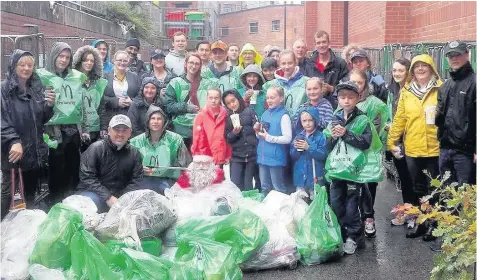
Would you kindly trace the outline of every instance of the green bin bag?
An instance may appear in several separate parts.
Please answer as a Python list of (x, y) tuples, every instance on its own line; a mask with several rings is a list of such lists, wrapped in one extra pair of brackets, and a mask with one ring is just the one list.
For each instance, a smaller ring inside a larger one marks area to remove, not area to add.
[(87, 78), (85, 74), (73, 69), (69, 70), (67, 76), (63, 79), (45, 69), (39, 69), (35, 71), (39, 76), (43, 85), (53, 87), (56, 94), (53, 110), (54, 114), (47, 125), (59, 125), (78, 124), (82, 123), (84, 118), (82, 109), (83, 93), (84, 91), (83, 84)]
[(305, 264), (310, 265), (322, 263), (334, 259), (336, 259), (343, 255), (343, 244), (340, 226), (334, 213), (328, 203), (326, 188), (319, 185), (315, 185), (316, 197), (309, 207), (305, 215), (298, 225), (298, 232), (297, 241), (298, 251), (301, 256), (300, 261)]
[(147, 253), (138, 251), (131, 249), (127, 248), (123, 248), (122, 250), (125, 257), (126, 264), (126, 268), (124, 271), (125, 279), (144, 280), (157, 279), (169, 279), (169, 269), (173, 266), (173, 262), (166, 259), (156, 257)]
[(119, 261), (118, 257), (112, 253), (95, 237), (89, 232), (83, 229), (81, 229), (75, 233), (71, 241), (71, 252), (72, 270), (76, 279), (91, 279), (114, 280), (129, 279), (124, 276), (123, 268), (125, 268), (123, 262)]
[(233, 253), (233, 249), (229, 245), (202, 238), (195, 238), (197, 239), (178, 242), (178, 248), (174, 260), (179, 265), (189, 266), (198, 271), (198, 277), (195, 279), (219, 280), (238, 280), (242, 279), (242, 273), (236, 262)]
[(239, 209), (231, 214), (224, 216), (217, 216), (201, 218), (192, 218), (176, 226), (176, 235), (178, 242), (182, 241), (195, 240), (199, 238), (207, 239), (226, 244), (232, 247), (232, 251), (237, 264), (245, 262), (254, 252), (265, 244), (269, 238), (269, 233), (265, 225), (258, 216), (247, 210), (243, 209)]
[[(142, 239), (141, 242), (141, 246), (143, 251), (154, 256), (160, 256), (161, 252), (162, 244), (161, 240), (158, 238), (153, 238), (151, 239)], [(121, 253), (121, 249), (124, 248), (129, 248), (125, 242), (121, 240), (107, 240), (105, 244), (109, 251), (110, 251), (116, 254)]]
[(244, 198), (248, 198), (252, 199), (256, 201), (262, 202), (264, 199), (265, 198), (263, 194), (259, 192), (258, 188), (253, 190), (246, 191), (242, 191), (242, 194)]
[(39, 235), (31, 256), (30, 257), (30, 263), (36, 263), (41, 264), (48, 268), (68, 270), (71, 265), (71, 240), (73, 236), (82, 226), (82, 214), (79, 212), (61, 203), (58, 203), (52, 207), (48, 214), (47, 218), (41, 225), (39, 231)]

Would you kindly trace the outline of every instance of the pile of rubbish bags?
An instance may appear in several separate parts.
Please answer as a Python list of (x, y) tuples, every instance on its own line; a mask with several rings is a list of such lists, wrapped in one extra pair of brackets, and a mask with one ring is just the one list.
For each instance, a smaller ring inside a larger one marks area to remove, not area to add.
[(288, 195), (273, 191), (265, 197), (256, 190), (242, 192), (233, 184), (227, 181), (199, 191), (184, 189), (175, 186), (167, 190), (164, 196), (149, 190), (139, 190), (127, 193), (120, 197), (107, 214), (98, 214), (96, 206), (90, 198), (76, 195), (68, 197), (51, 208), (47, 216), (42, 210), (17, 210), (10, 212), (2, 222), (2, 244), (1, 249), (2, 279), (16, 280), (31, 279), (38, 280), (125, 279), (242, 279), (242, 271), (267, 269), (283, 267), (295, 269), (299, 261), (307, 265), (317, 264), (336, 259), (343, 255), (343, 244), (339, 225), (335, 216), (327, 203), (326, 188), (317, 186), (315, 199), (309, 206), (304, 200), (306, 193), (298, 192)]

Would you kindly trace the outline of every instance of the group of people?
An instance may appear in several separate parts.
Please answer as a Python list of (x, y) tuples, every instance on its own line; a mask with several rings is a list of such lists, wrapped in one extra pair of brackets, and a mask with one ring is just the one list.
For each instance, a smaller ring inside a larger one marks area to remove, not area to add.
[[(192, 161), (197, 165), (213, 163), (219, 168), (230, 163), (230, 178), (241, 190), (260, 189), (264, 195), (273, 190), (286, 193), (302, 189), (313, 199), (315, 182), (328, 187), (331, 205), (341, 224), (346, 253), (353, 254), (366, 236), (375, 237), (374, 208), (378, 183), (383, 180), (382, 157), (393, 160), (402, 183), (403, 202), (418, 205), (420, 198), (430, 193), (429, 179), (423, 172), (424, 168), (434, 177), (449, 171), (458, 183), (475, 183), (476, 137), (475, 75), (470, 63), (466, 43), (449, 42), (445, 52), (450, 65), (450, 79), (442, 82), (431, 57), (424, 53), (411, 59), (399, 58), (393, 65), (393, 81), (387, 86), (382, 76), (373, 73), (370, 59), (366, 51), (354, 45), (346, 46), (341, 59), (331, 50), (329, 34), (321, 30), (314, 35), (315, 49), (310, 57), (304, 40), (295, 41), (291, 51), (269, 46), (261, 54), (250, 42), (241, 47), (220, 41), (199, 43), (193, 52), (187, 52), (187, 36), (177, 31), (172, 38), (173, 49), (166, 53), (160, 50), (151, 51), (150, 69), (136, 56), (141, 47), (138, 39), (127, 41), (125, 50), (118, 51), (110, 58), (108, 45), (103, 39), (73, 51), (67, 43), (59, 42), (52, 46), (45, 69), (35, 69), (33, 54), (20, 50), (14, 50), (2, 87), (2, 133), (2, 218), (6, 215), (12, 200), (11, 186), (17, 167), (22, 172), (26, 205), (33, 208), (36, 190), (44, 169), (48, 166), (49, 203), (54, 204), (73, 192), (90, 197), (103, 213), (124, 193), (136, 189), (151, 189), (161, 193), (175, 183)], [(394, 219), (391, 223), (398, 225), (409, 224), (408, 237), (431, 236), (429, 230), (415, 224), (415, 220)], [(57, 146), (49, 145), (48, 141), (56, 141)]]

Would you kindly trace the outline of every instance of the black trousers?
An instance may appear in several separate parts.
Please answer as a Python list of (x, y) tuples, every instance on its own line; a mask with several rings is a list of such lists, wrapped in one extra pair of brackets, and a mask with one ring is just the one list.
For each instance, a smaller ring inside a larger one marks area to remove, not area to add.
[[(35, 207), (35, 197), (36, 191), (40, 185), (40, 180), (43, 174), (42, 169), (33, 169), (35, 170), (22, 171), (22, 175), (24, 186), (24, 191), (27, 208), (31, 209)], [(1, 198), (1, 220), (8, 214), (12, 199), (11, 186), (12, 179), (10, 170), (2, 171)], [(18, 173), (16, 173), (15, 177), (16, 186), (18, 189), (19, 183)]]
[(86, 151), (92, 143), (96, 142), (96, 141), (100, 140), (100, 132), (90, 132), (90, 141), (86, 142), (82, 142), (81, 144), (80, 151), (82, 153)]
[(76, 134), (66, 143), (59, 144), (57, 149), (49, 149), (49, 157), (48, 182), (50, 194), (48, 199), (50, 207), (59, 202), (67, 196), (75, 192), (79, 181), (80, 155), (80, 147), (81, 141), (78, 133)]
[(230, 173), (231, 181), (242, 191), (247, 191), (253, 189), (253, 179), (257, 172), (258, 168), (256, 161), (245, 162), (241, 162), (231, 161), (230, 164)]
[(423, 170), (427, 170), (430, 174), (432, 178), (436, 178), (439, 174), (439, 166), (438, 157), (414, 157), (406, 156), (406, 161), (413, 186), (414, 197), (413, 198), (412, 204), (419, 207), (419, 199), (424, 196), (430, 194), (430, 183), (431, 179), (423, 173)]

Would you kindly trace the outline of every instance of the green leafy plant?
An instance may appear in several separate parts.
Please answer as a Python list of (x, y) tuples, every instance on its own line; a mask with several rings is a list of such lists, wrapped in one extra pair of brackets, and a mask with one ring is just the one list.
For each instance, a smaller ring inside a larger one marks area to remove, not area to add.
[(141, 2), (137, 2), (131, 1), (125, 2), (117, 1), (119, 2), (110, 1), (106, 10), (107, 12), (107, 19), (115, 22), (119, 24), (126, 25), (132, 28), (133, 36), (151, 42), (153, 34), (152, 31), (152, 21), (148, 12), (146, 12), (141, 5)]
[[(434, 258), (434, 267), (431, 272), (431, 280), (445, 279), (448, 280), (469, 280), (474, 279), (474, 266), (476, 262), (476, 185), (471, 185), (465, 184), (460, 186), (456, 183), (447, 184), (445, 183), (450, 177), (450, 173), (446, 172), (444, 176), (433, 179), (428, 172), (424, 172), (431, 180), (431, 185), (434, 189), (431, 195), (421, 199), (421, 205), (419, 208), (414, 206), (406, 210), (405, 213), (412, 216), (417, 216), (417, 223), (423, 223), (427, 220), (433, 220), (438, 222), (438, 227), (433, 231), (433, 235), (437, 237), (442, 237), (442, 251)], [(432, 206), (430, 203), (432, 197), (439, 197), (438, 201)]]

